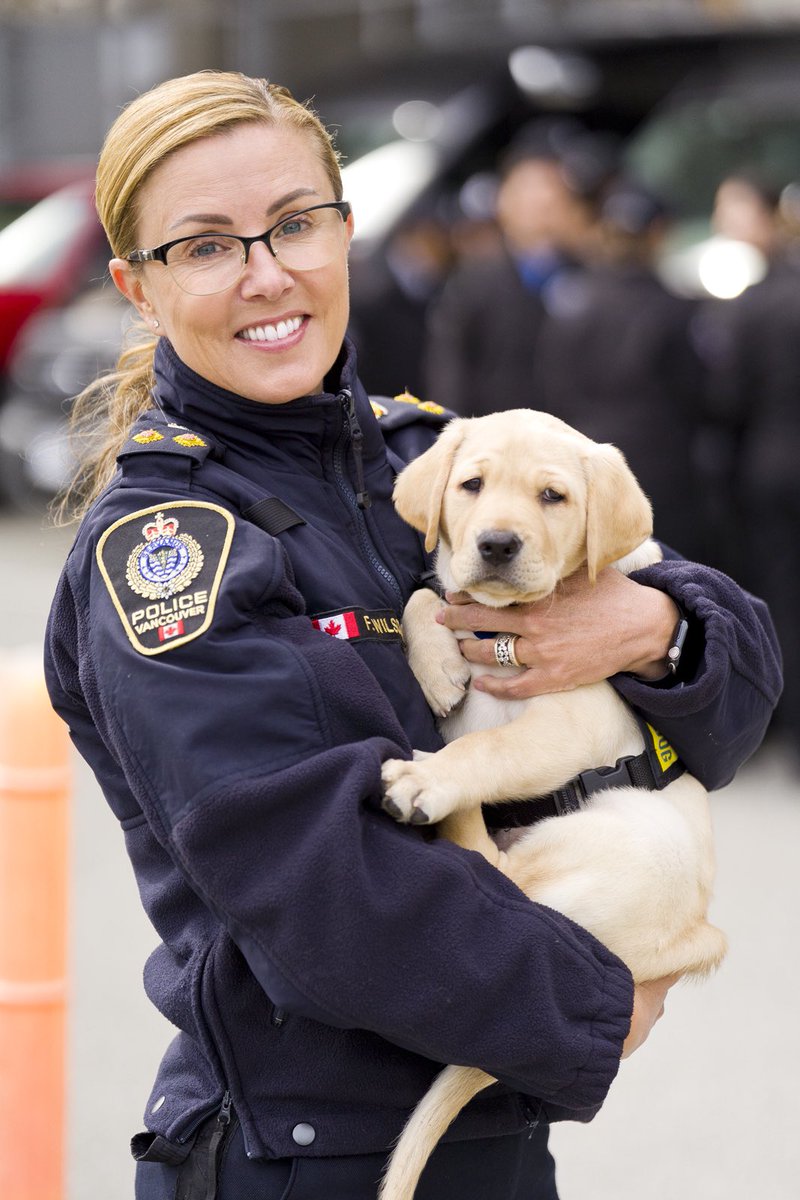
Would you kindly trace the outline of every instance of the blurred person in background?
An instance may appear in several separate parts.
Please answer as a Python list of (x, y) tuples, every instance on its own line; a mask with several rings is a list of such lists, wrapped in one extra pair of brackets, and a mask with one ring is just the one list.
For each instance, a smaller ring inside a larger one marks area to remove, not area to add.
[(493, 259), (502, 253), (503, 242), (496, 218), (497, 197), (499, 181), (496, 170), (482, 170), (470, 176), (462, 185), (450, 205), (449, 233), (452, 252), (451, 270), (463, 261), (473, 259)]
[[(390, 500), (397, 468), (432, 442), (449, 415), (407, 403), (370, 404), (349, 339), (347, 258), (353, 223), (329, 133), (286, 89), (233, 73), (202, 72), (158, 85), (123, 109), (106, 137), (97, 172), (97, 207), (112, 248), (111, 276), (142, 318), (142, 340), (76, 402), (76, 416), (96, 432), (72, 494), (83, 517), (51, 607), (45, 652), (49, 692), (121, 825), (145, 910), (162, 940), (144, 968), (146, 993), (178, 1030), (160, 1065), (145, 1111), (146, 1131), (133, 1138), (137, 1200), (271, 1200), (290, 1193), (312, 1200), (374, 1200), (389, 1149), (443, 1062), (472, 1063), (500, 1080), (461, 1114), (426, 1168), (416, 1200), (557, 1200), (554, 1165), (547, 1147), (549, 1121), (593, 1117), (626, 1055), (640, 1045), (661, 1013), (669, 980), (635, 987), (626, 967), (580, 926), (527, 900), (484, 859), (382, 812), (381, 762), (442, 745), (436, 725), (405, 659), (399, 624), (404, 604), (430, 568), (417, 534), (399, 519)], [(780, 681), (768, 611), (725, 577), (675, 558), (629, 578), (609, 568), (592, 588), (582, 573), (551, 600), (514, 615), (521, 650), (531, 644), (550, 666), (521, 676), (527, 695), (606, 678), (672, 743), (705, 786), (721, 787), (760, 743)], [(665, 657), (681, 613), (688, 629), (679, 670), (669, 675)], [(497, 611), (466, 606), (475, 629), (495, 627)]]
[(392, 395), (398, 390), (422, 396), (424, 389), (422, 365), (427, 315), (451, 267), (453, 254), (447, 220), (435, 212), (411, 213), (393, 233), (381, 262), (370, 260), (365, 269), (351, 266), (351, 300), (349, 333), (358, 347), (360, 374), (366, 388), (375, 394)]
[(611, 442), (622, 450), (654, 506), (655, 536), (689, 556), (700, 559), (707, 551), (697, 468), (695, 459), (704, 392), (704, 373), (693, 341), (694, 304), (667, 291), (656, 274), (655, 264), (669, 226), (669, 215), (660, 197), (634, 180), (619, 178), (609, 186), (598, 208), (596, 254), (576, 282), (569, 306), (563, 307), (558, 320), (550, 320), (537, 345), (535, 406), (554, 414), (596, 440)]
[(780, 212), (781, 189), (760, 172), (743, 168), (721, 181), (716, 190), (711, 218), (712, 228), (717, 235), (752, 245), (764, 256), (768, 265), (781, 256), (784, 242)]
[(800, 769), (800, 542), (800, 242), (796, 185), (783, 189), (753, 170), (742, 169), (719, 183), (712, 218), (717, 233), (753, 244), (765, 256), (766, 274), (734, 299), (710, 304), (704, 318), (704, 346), (709, 369), (709, 414), (717, 448), (718, 486), (727, 520), (719, 541), (727, 548), (728, 562), (720, 564), (767, 599), (775, 622), (785, 661), (785, 689), (775, 716), (774, 728), (784, 742), (796, 769)]
[(430, 311), (425, 360), (425, 394), (463, 416), (476, 416), (511, 407), (539, 407), (537, 386), (539, 342), (550, 321), (559, 319), (561, 311), (571, 305), (573, 292), (596, 238), (596, 202), (610, 166), (608, 146), (602, 139), (567, 124), (536, 121), (518, 134), (500, 158), (496, 216), (501, 236), (498, 254), (469, 257), (455, 267)]

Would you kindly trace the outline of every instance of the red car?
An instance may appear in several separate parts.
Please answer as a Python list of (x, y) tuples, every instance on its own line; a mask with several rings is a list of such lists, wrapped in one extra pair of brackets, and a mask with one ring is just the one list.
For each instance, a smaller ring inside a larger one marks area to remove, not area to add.
[(72, 157), (61, 159), (48, 159), (18, 162), (0, 167), (0, 229), (20, 216), (36, 203), (64, 186), (92, 178), (94, 173), (95, 160), (84, 157)]
[(0, 373), (5, 369), (12, 348), (23, 326), (33, 313), (42, 308), (64, 305), (91, 281), (103, 278), (110, 253), (94, 207), (93, 179), (85, 178), (59, 189), (33, 205), (0, 230)]

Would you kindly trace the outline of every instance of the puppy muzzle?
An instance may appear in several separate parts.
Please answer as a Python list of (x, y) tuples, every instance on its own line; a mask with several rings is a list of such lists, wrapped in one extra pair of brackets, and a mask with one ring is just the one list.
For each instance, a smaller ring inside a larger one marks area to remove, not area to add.
[(531, 548), (517, 532), (506, 529), (486, 529), (478, 533), (459, 551), (455, 552), (450, 560), (451, 572), (459, 588), (475, 595), (482, 592), (484, 604), (507, 604), (530, 598), (532, 593), (543, 594), (549, 591), (554, 582), (539, 556), (531, 553)]
[(477, 549), (481, 559), (492, 569), (502, 569), (510, 565), (518, 556), (523, 547), (523, 540), (512, 531), (488, 530), (477, 537)]

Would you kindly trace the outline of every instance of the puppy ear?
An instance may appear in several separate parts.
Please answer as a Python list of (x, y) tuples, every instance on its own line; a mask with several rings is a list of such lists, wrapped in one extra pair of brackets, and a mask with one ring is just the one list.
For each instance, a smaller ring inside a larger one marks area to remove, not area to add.
[(587, 480), (587, 509), (586, 532), (587, 565), (590, 581), (594, 582), (599, 571), (637, 548), (652, 532), (652, 511), (650, 503), (638, 483), (621, 452), (611, 444), (597, 444), (584, 460)]
[(465, 435), (466, 420), (456, 418), (448, 423), (432, 447), (416, 459), (398, 475), (393, 494), (395, 506), (400, 516), (414, 528), (425, 534), (425, 549), (430, 552), (435, 546), (438, 539), (440, 516), (444, 492), (452, 467), (455, 455)]

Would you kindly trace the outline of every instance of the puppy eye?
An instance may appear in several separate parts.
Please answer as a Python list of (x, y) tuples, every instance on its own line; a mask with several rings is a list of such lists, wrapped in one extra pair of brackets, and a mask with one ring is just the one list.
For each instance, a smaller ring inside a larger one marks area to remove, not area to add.
[(564, 501), (567, 498), (561, 493), (554, 488), (548, 487), (543, 490), (539, 498), (546, 504), (556, 504)]
[(461, 487), (465, 490), (470, 492), (477, 493), (482, 489), (483, 483), (482, 479), (479, 477), (475, 477), (462, 482)]

